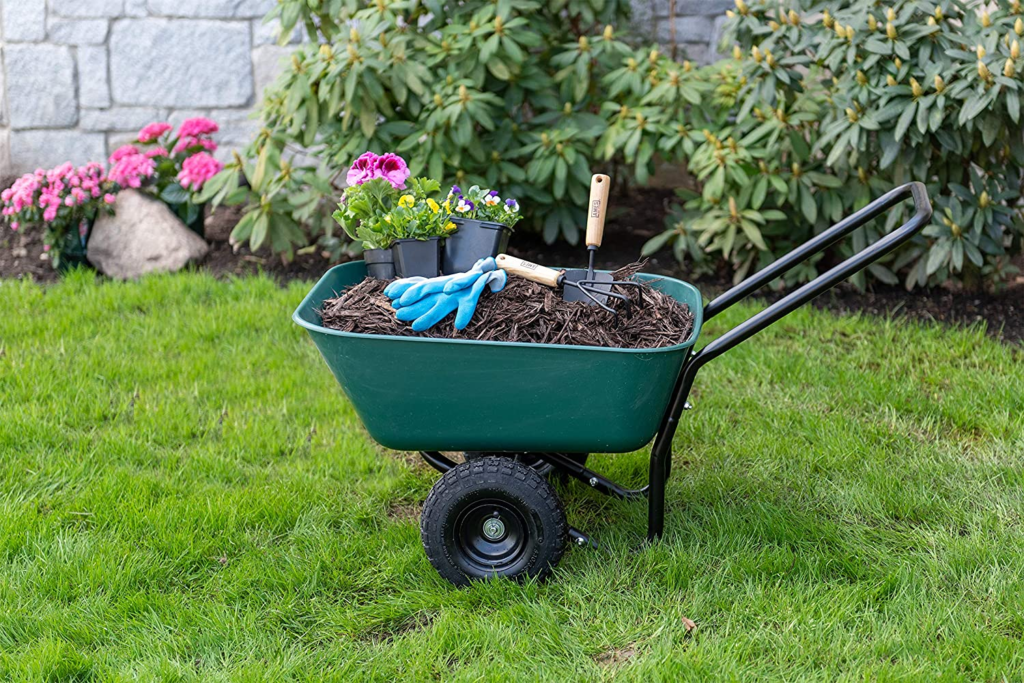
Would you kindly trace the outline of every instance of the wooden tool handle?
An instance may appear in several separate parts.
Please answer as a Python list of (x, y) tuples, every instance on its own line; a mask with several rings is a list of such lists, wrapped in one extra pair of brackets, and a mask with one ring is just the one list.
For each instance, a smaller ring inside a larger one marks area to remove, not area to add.
[(505, 254), (499, 254), (495, 260), (498, 267), (510, 274), (519, 276), (531, 281), (554, 288), (558, 286), (560, 279), (565, 272), (542, 266), (525, 260), (512, 257)]
[(602, 243), (608, 198), (611, 184), (609, 176), (601, 174), (595, 174), (592, 178), (586, 235), (586, 243), (588, 247), (600, 247)]

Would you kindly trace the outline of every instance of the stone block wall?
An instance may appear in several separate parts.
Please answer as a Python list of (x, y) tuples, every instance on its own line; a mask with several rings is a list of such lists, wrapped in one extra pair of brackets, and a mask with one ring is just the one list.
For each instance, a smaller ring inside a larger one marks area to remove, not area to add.
[(70, 160), (77, 164), (92, 160), (105, 161), (110, 152), (150, 121), (165, 120), (175, 124), (192, 116), (206, 116), (220, 122), (223, 153), (246, 144), (258, 124), (250, 117), (264, 87), (275, 78), (281, 60), (291, 49), (276, 45), (276, 26), (262, 22), (275, 0), (0, 0), (0, 175), (24, 172)]
[[(188, 117), (204, 115), (221, 123), (221, 155), (247, 143), (258, 124), (249, 116), (291, 48), (276, 45), (276, 26), (261, 21), (276, 0), (0, 0), (0, 176), (51, 166), (69, 160), (77, 164), (92, 160), (104, 161), (112, 150), (132, 137), (141, 126), (158, 119), (176, 124)], [(667, 47), (673, 22), (680, 56), (705, 64), (716, 58), (715, 49), (725, 11), (734, 0), (675, 0), (675, 20), (669, 20), (669, 0), (634, 0), (634, 28)]]

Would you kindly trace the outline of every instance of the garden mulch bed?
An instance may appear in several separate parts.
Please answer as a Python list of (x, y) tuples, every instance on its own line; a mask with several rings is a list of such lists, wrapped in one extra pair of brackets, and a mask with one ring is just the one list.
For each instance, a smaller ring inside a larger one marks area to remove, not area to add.
[[(560, 292), (511, 275), (504, 289), (496, 293), (484, 291), (470, 325), (460, 332), (453, 328), (454, 312), (425, 332), (414, 332), (409, 323), (397, 321), (390, 299), (382, 293), (388, 282), (369, 278), (324, 303), (320, 313), (325, 327), (349, 332), (444, 339), (537, 343), (625, 348), (661, 348), (684, 342), (692, 331), (694, 318), (687, 306), (649, 286), (625, 288), (632, 303), (628, 316), (619, 301), (610, 304), (620, 312), (618, 316), (586, 303), (564, 301)], [(626, 279), (639, 270), (642, 264), (634, 264), (615, 272), (615, 279)]]
[[(812, 304), (817, 308), (843, 313), (861, 312), (871, 315), (890, 316), (951, 325), (969, 325), (984, 321), (991, 336), (1004, 341), (1024, 343), (1024, 275), (1020, 275), (1000, 293), (970, 292), (945, 288), (907, 292), (903, 288), (874, 285), (868, 292), (860, 292), (846, 283), (819, 297)], [(206, 219), (206, 232), (211, 245), (210, 253), (199, 267), (219, 277), (265, 273), (282, 282), (298, 279), (315, 281), (332, 265), (319, 253), (300, 255), (287, 264), (266, 253), (253, 254), (246, 248), (235, 250), (227, 243), (228, 236), (239, 215), (236, 210), (223, 207)], [(673, 193), (663, 190), (639, 191), (628, 212), (612, 208), (603, 246), (598, 255), (598, 268), (609, 269), (638, 258), (643, 243), (663, 229), (665, 214)], [(19, 234), (4, 230), (0, 237), (0, 279), (29, 277), (40, 282), (53, 282), (59, 279), (43, 256), (42, 243), (38, 232)], [(562, 243), (547, 245), (536, 235), (519, 230), (514, 237), (509, 253), (539, 263), (581, 268), (586, 262), (585, 247)], [(728, 289), (730, 273), (723, 272), (694, 279), (678, 265), (668, 249), (651, 257), (645, 270), (690, 281), (708, 297)], [(785, 294), (763, 290), (759, 295), (760, 300), (771, 302)], [(1015, 264), (1024, 272), (1024, 258), (1018, 258)]]

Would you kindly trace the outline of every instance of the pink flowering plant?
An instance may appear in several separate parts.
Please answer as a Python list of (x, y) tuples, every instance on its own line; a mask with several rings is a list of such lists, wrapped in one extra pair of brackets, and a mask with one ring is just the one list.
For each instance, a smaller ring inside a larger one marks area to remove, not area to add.
[(335, 220), (352, 240), (361, 242), (364, 249), (387, 249), (395, 240), (408, 238), (423, 239), (449, 234), (456, 227), (450, 221), (450, 211), (435, 197), (441, 188), (439, 182), (428, 178), (410, 178), (410, 172), (404, 159), (394, 154), (379, 155), (367, 151), (353, 163), (346, 176), (347, 187), (333, 215)]
[(208, 180), (221, 171), (223, 166), (210, 154), (218, 149), (212, 137), (219, 129), (218, 124), (210, 119), (200, 117), (184, 120), (176, 132), (168, 122), (152, 122), (140, 130), (135, 141), (118, 148), (110, 157), (110, 178), (122, 188), (142, 189), (158, 197), (170, 206), (184, 222), (194, 229), (201, 215), (200, 203), (196, 198)]
[(60, 268), (62, 262), (73, 254), (82, 255), (90, 226), (100, 211), (112, 212), (111, 206), (115, 200), (114, 192), (116, 188), (106, 174), (102, 165), (94, 162), (77, 168), (68, 162), (50, 170), (39, 169), (16, 180), (14, 184), (0, 193), (0, 218), (13, 231), (42, 226), (44, 230), (44, 250), (48, 252), (55, 268)]

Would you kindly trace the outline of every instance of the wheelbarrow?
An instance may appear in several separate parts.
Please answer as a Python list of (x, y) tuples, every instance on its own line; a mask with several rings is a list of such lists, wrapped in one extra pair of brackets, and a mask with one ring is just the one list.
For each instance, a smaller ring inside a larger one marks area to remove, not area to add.
[[(390, 450), (415, 451), (442, 475), (426, 498), (421, 517), (421, 538), (428, 558), (443, 578), (458, 586), (493, 576), (546, 579), (570, 544), (595, 546), (587, 535), (569, 525), (559, 497), (544, 474), (552, 472), (576, 479), (600, 493), (624, 499), (648, 499), (647, 540), (654, 541), (663, 535), (666, 485), (671, 469), (671, 443), (699, 368), (911, 239), (930, 221), (932, 210), (923, 184), (914, 182), (896, 188), (704, 305), (700, 293), (691, 285), (672, 278), (642, 274), (636, 276), (690, 308), (695, 323), (687, 341), (659, 349), (631, 349), (420, 338), (350, 333), (324, 328), (318, 312), (324, 301), (365, 278), (364, 262), (347, 263), (330, 269), (307, 295), (293, 315), (294, 322), (306, 328), (373, 439)], [(916, 213), (900, 227), (697, 350), (693, 350), (703, 323), (910, 196)], [(628, 489), (585, 466), (589, 453), (628, 453), (652, 441), (648, 484), (639, 489)], [(464, 452), (464, 462), (457, 463), (443, 453)]]

